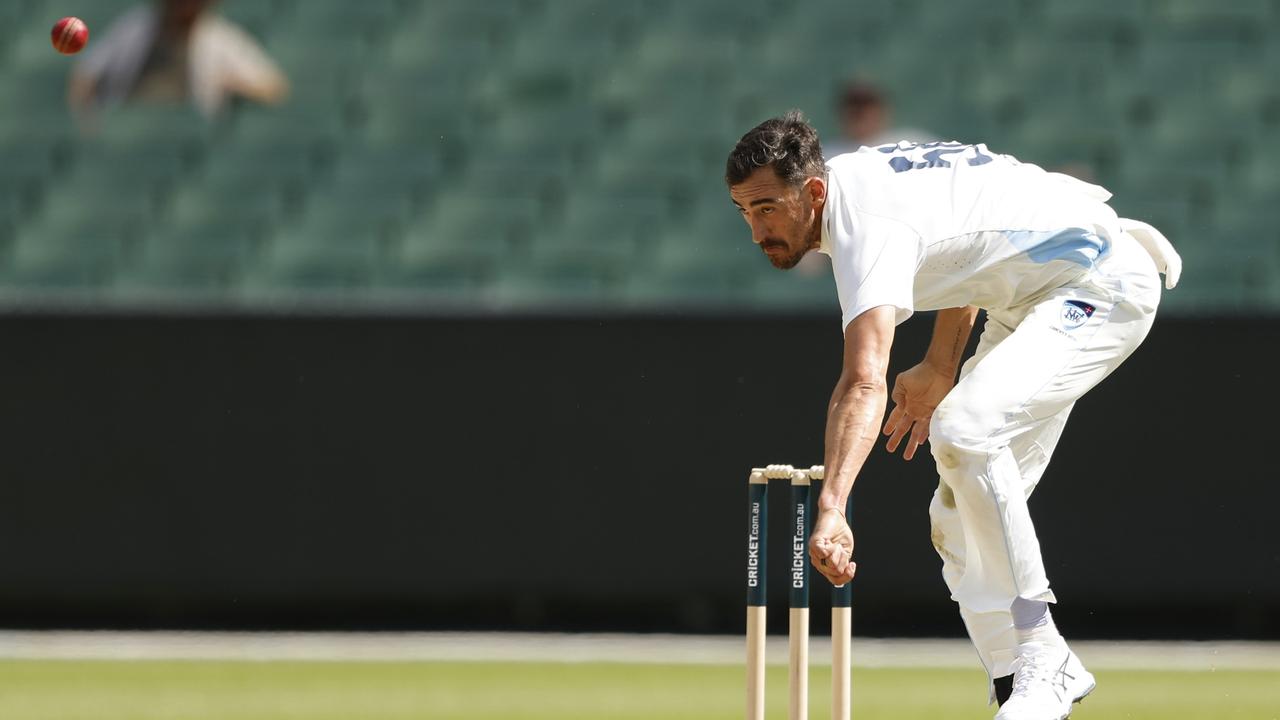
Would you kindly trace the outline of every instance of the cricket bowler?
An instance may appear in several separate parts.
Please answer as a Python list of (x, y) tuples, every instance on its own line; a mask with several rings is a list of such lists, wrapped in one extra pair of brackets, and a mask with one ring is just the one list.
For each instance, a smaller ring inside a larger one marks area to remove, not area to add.
[[(817, 133), (798, 111), (762, 123), (742, 137), (727, 158), (726, 179), (732, 201), (750, 227), (752, 238), (776, 268), (791, 269), (811, 250), (831, 257), (844, 328), (842, 373), (830, 400), (825, 438), (825, 475), (809, 550), (814, 567), (835, 585), (852, 581), (854, 537), (842, 509), (874, 441), (887, 405), (887, 368), (896, 326), (917, 310), (937, 311), (931, 344), (921, 362), (897, 376), (890, 396), (894, 405), (883, 427), (890, 453), (902, 446), (907, 461), (927, 439), (941, 479), (930, 506), (933, 543), (943, 562), (943, 576), (989, 677), (989, 696), (1000, 704), (996, 720), (1063, 720), (1096, 683), (1055, 627), (1048, 605), (1055, 602), (1027, 505), (1076, 401), (1118, 367), (1142, 342), (1153, 323), (1161, 292), (1160, 272), (1172, 290), (1182, 262), (1167, 240), (1150, 225), (1117, 217), (1105, 189), (992, 152), (983, 144), (905, 142), (864, 148), (824, 161)], [(960, 361), (980, 308), (988, 313), (976, 352), (962, 367)]]

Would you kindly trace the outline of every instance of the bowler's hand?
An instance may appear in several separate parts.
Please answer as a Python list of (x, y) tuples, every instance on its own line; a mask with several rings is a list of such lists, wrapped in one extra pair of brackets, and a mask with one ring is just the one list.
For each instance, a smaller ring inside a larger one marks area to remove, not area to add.
[(918, 447), (928, 439), (930, 421), (933, 413), (954, 385), (954, 379), (948, 374), (939, 371), (931, 365), (923, 362), (897, 376), (891, 396), (894, 406), (883, 428), (883, 433), (891, 437), (885, 447), (890, 453), (894, 453), (905, 436), (910, 434), (903, 456), (907, 461), (912, 459)]
[(853, 534), (842, 513), (835, 509), (829, 509), (820, 512), (813, 529), (809, 547), (810, 559), (816, 569), (834, 585), (844, 585), (853, 579), (857, 565), (851, 560), (854, 544)]

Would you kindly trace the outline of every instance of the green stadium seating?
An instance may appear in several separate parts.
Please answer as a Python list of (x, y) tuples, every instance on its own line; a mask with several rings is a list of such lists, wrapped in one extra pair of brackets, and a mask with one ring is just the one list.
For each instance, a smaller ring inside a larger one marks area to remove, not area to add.
[(78, 286), (97, 287), (106, 284), (124, 256), (127, 248), (141, 231), (140, 213), (105, 216), (100, 212), (105, 208), (86, 208), (83, 213), (61, 212), (24, 225), (15, 238), (9, 259), (5, 266), (2, 282), (7, 286), (30, 287), (59, 287), (73, 289)]
[(15, 138), (0, 144), (0, 192), (8, 201), (15, 202), (21, 198), (23, 208), (29, 210), (38, 202), (44, 183), (52, 179), (59, 168), (58, 153), (49, 145), (38, 143), (25, 143)]
[(583, 265), (595, 264), (604, 267), (620, 267), (627, 264), (634, 264), (640, 257), (640, 246), (652, 242), (660, 233), (660, 216), (650, 207), (600, 201), (575, 203), (569, 210), (564, 222), (536, 233), (532, 250), (534, 259), (564, 259), (575, 255)]
[(490, 297), (498, 306), (515, 308), (542, 305), (569, 308), (621, 302), (624, 296), (622, 285), (625, 268), (621, 263), (613, 263), (575, 252), (550, 253), (527, 265), (503, 265), (490, 291)]
[(428, 257), (432, 254), (457, 256), (479, 254), (508, 261), (516, 261), (528, 252), (531, 236), (541, 217), (542, 208), (537, 199), (455, 192), (440, 195), (435, 201), (431, 212), (415, 227), (410, 229), (408, 243), (414, 243), (419, 257)]
[(1074, 30), (1077, 23), (1083, 30), (1092, 27), (1094, 31), (1118, 24), (1128, 25), (1141, 23), (1145, 18), (1145, 0), (1069, 0), (1043, 3), (1043, 19), (1048, 26), (1067, 26)]
[(1216, 312), (1264, 312), (1275, 305), (1280, 293), (1276, 278), (1280, 270), (1280, 259), (1277, 255), (1274, 233), (1268, 242), (1251, 234), (1214, 231), (1213, 227), (1190, 227), (1186, 231), (1211, 251), (1185, 258), (1183, 278), (1176, 290), (1165, 295), (1161, 305), (1190, 314), (1204, 314)]
[[(373, 236), (362, 234), (352, 227), (349, 233), (304, 234), (300, 231), (285, 233), (277, 237), (245, 278), (243, 285), (251, 294), (256, 292), (270, 295), (276, 291), (290, 289), (348, 291), (366, 287), (371, 283), (379, 263), (382, 250)], [(318, 229), (311, 225), (310, 230)]]
[(800, 308), (823, 308), (831, 311), (833, 327), (839, 327), (839, 306), (833, 277), (829, 269), (821, 268), (813, 272), (802, 274), (797, 269), (784, 272), (773, 270), (759, 277), (753, 287), (753, 300), (756, 308), (766, 310), (794, 310)]
[(209, 292), (223, 294), (234, 286), (243, 268), (256, 258), (253, 251), (256, 243), (248, 229), (231, 227), (222, 232), (215, 226), (168, 231), (143, 248), (136, 261), (123, 268), (115, 279), (116, 286), (128, 293), (151, 291), (182, 294), (198, 292)]
[(396, 35), (417, 38), (419, 42), (451, 43), (458, 38), (481, 41), (487, 44), (492, 52), (500, 51), (503, 45), (509, 40), (521, 18), (526, 12), (526, 3), (509, 0), (502, 2), (473, 2), (469, 0), (445, 0), (423, 4), (422, 11), (408, 22), (397, 24)]
[(405, 238), (400, 253), (384, 259), (378, 274), (380, 285), (401, 290), (412, 290), (428, 293), (468, 293), (473, 297), (492, 282), (497, 269), (502, 263), (499, 249), (461, 243), (443, 246), (437, 236), (412, 229)]
[(686, 232), (665, 235), (656, 247), (646, 246), (644, 252), (651, 255), (652, 272), (638, 274), (642, 278), (658, 278), (669, 275), (694, 280), (713, 272), (732, 284), (738, 293), (745, 293), (750, 287), (754, 278), (770, 271), (767, 259), (750, 241), (748, 233), (742, 227), (732, 243), (725, 242), (725, 236), (717, 237), (714, 224), (704, 223), (689, 226)]
[(312, 185), (325, 179), (332, 160), (330, 156), (331, 148), (308, 141), (291, 141), (282, 139), (261, 144), (242, 143), (213, 152), (197, 178), (213, 186), (225, 188), (239, 183), (248, 191), (256, 191), (271, 194), (282, 194), (286, 207), (296, 208)]
[(1265, 0), (1232, 0), (1228, 2), (1213, 3), (1200, 0), (1157, 0), (1153, 4), (1155, 38), (1166, 39), (1161, 35), (1176, 39), (1198, 40), (1219, 43), (1219, 49), (1228, 56), (1238, 49), (1249, 49), (1261, 41), (1266, 34), (1271, 12), (1270, 4)]
[(57, 17), (74, 12), (88, 20), (97, 38), (133, 0), (97, 0), (72, 9), (52, 0), (11, 0), (0, 5), (0, 292), (153, 298), (164, 303), (184, 297), (288, 303), (312, 296), (368, 303), (384, 296), (508, 308), (747, 306), (766, 310), (835, 309), (830, 274), (779, 273), (768, 266), (728, 203), (721, 178), (725, 156), (746, 128), (791, 107), (804, 108), (833, 148), (834, 100), (839, 84), (855, 76), (882, 84), (894, 99), (897, 124), (988, 145), (1051, 169), (1085, 173), (1114, 192), (1117, 211), (1162, 227), (1186, 258), (1188, 280), (1165, 304), (1176, 312), (1280, 310), (1280, 212), (1275, 209), (1280, 177), (1268, 153), (1280, 139), (1280, 43), (1271, 40), (1280, 12), (1274, 0), (1001, 0), (806, 2), (799, 0), (225, 0), (220, 10), (258, 36), (291, 78), (291, 97), (279, 108), (238, 107), (214, 123), (183, 109), (112, 110), (87, 135), (67, 115), (64, 84), (74, 62), (49, 48), (48, 29)]
[(628, 274), (622, 294), (629, 306), (644, 308), (663, 304), (673, 297), (681, 297), (689, 307), (704, 310), (722, 309), (732, 306), (739, 309), (752, 298), (750, 289), (716, 266), (686, 266), (688, 267), (665, 268), (658, 272), (632, 272)]
[(250, 182), (240, 182), (238, 177), (186, 184), (169, 198), (165, 218), (172, 228), (197, 229), (222, 226), (227, 223), (268, 227), (274, 222), (281, 221), (295, 209), (288, 206), (286, 193), (272, 185), (263, 186)]
[(33, 249), (24, 247), (14, 252), (0, 273), (0, 293), (10, 293), (14, 291), (25, 291), (69, 293), (73, 296), (83, 295), (87, 291), (97, 291), (112, 283), (116, 260), (112, 254), (88, 252), (81, 248)]

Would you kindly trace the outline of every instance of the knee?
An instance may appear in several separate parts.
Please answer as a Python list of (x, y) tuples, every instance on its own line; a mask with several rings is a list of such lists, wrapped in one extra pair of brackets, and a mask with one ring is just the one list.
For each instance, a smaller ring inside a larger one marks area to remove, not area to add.
[(934, 494), (929, 507), (929, 517), (933, 526), (939, 526), (953, 520), (957, 513), (955, 495), (950, 486), (940, 481), (937, 489)]
[(959, 453), (981, 453), (987, 451), (992, 438), (999, 430), (1002, 420), (990, 413), (974, 409), (972, 404), (953, 403), (944, 401), (936, 410), (930, 422), (930, 445), (936, 458), (941, 466), (948, 469), (955, 468), (961, 461)]
[(939, 510), (946, 510), (943, 500), (950, 500), (953, 507), (956, 493), (967, 497), (971, 490), (977, 490), (980, 486), (975, 484), (990, 458), (991, 450), (987, 423), (979, 415), (958, 406), (948, 407), (939, 407), (932, 418), (930, 426), (930, 448), (937, 464), (938, 473), (944, 481), (941, 487), (946, 490), (944, 498), (941, 488), (934, 501)]

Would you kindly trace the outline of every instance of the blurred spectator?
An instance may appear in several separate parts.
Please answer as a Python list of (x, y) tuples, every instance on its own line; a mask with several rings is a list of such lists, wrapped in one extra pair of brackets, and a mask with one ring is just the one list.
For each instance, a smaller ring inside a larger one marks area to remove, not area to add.
[(126, 11), (93, 44), (71, 75), (68, 100), (74, 113), (87, 121), (98, 110), (134, 102), (161, 104), (191, 103), (206, 117), (216, 116), (235, 95), (266, 104), (280, 102), (289, 91), (286, 77), (252, 37), (238, 27), (211, 11), (217, 0), (155, 0)]
[(938, 138), (931, 133), (915, 128), (892, 127), (892, 107), (889, 99), (881, 89), (867, 82), (851, 81), (842, 88), (838, 98), (838, 111), (840, 122), (841, 138), (833, 143), (826, 154), (828, 158), (842, 153), (855, 151), (862, 146), (873, 146), (905, 140), (916, 143), (935, 142)]

